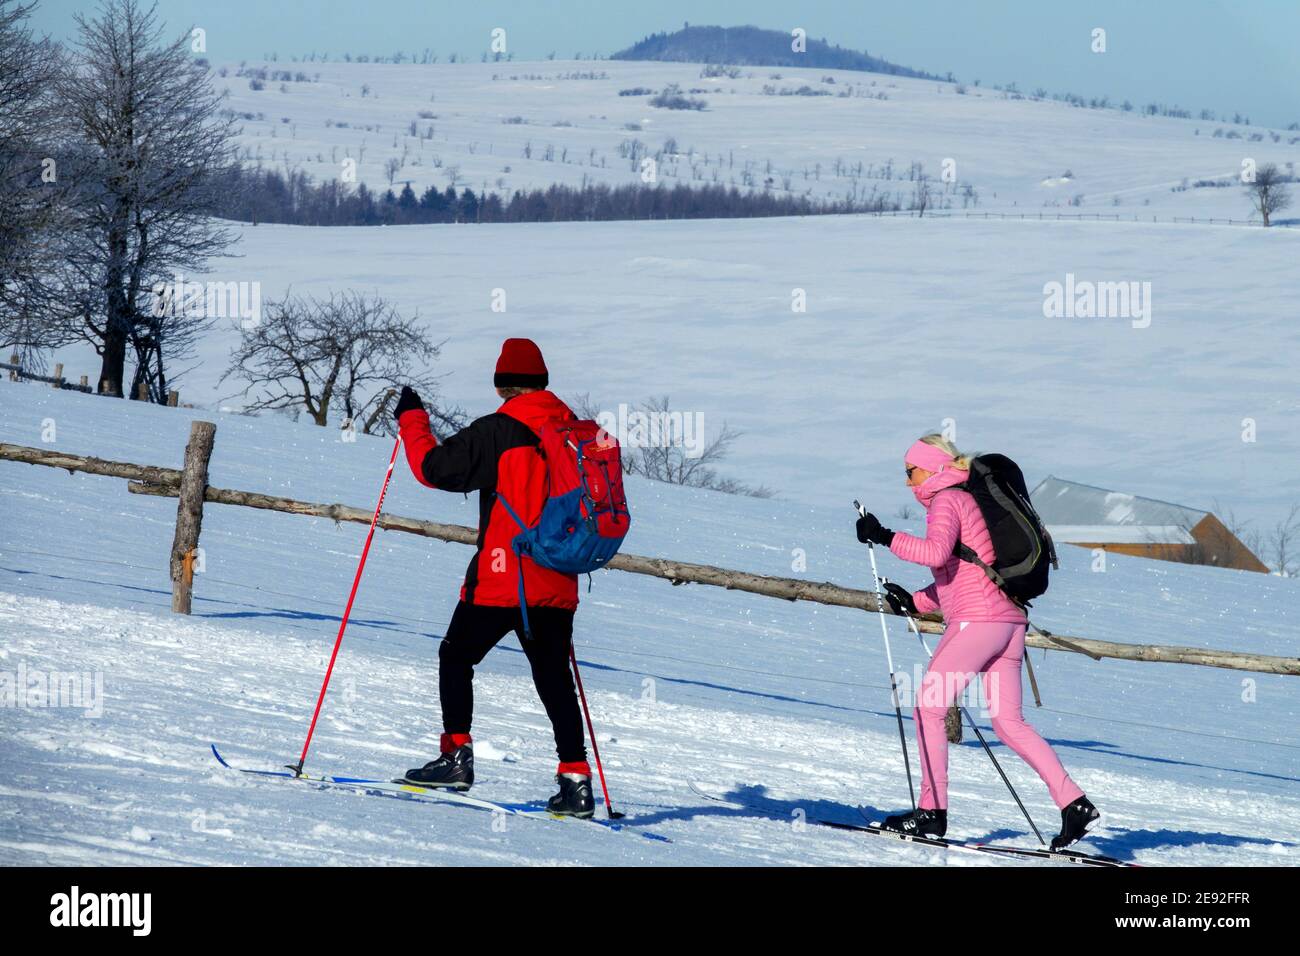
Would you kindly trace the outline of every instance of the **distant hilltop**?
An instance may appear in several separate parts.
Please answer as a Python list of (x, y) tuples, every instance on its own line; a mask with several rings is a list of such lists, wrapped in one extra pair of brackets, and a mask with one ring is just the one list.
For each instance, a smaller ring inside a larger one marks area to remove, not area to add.
[(808, 67), (872, 72), (925, 79), (952, 80), (951, 75), (944, 77), (895, 64), (868, 54), (831, 45), (824, 40), (806, 39), (806, 51), (797, 53), (792, 50), (791, 33), (749, 26), (731, 27), (709, 26), (691, 26), (687, 24), (680, 31), (650, 35), (632, 46), (608, 57), (614, 60), (689, 62), (757, 66)]

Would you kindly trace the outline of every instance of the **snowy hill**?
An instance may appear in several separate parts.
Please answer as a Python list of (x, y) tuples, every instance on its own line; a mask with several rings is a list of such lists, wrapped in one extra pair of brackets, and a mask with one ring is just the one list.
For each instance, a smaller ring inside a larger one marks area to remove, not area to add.
[[(302, 168), (318, 182), (342, 177), (347, 159), (355, 162), (357, 180), (377, 190), (389, 187), (385, 163), (397, 160), (393, 183), (410, 181), (417, 194), (430, 185), (463, 187), (500, 193), (559, 184), (638, 182), (643, 168), (629, 150), (634, 141), (659, 158), (659, 181), (736, 186), (832, 198), (913, 192), (907, 168), (919, 161), (936, 185), (948, 159), (955, 179), (948, 194), (955, 211), (1139, 216), (1250, 219), (1250, 205), (1237, 181), (1226, 188), (1193, 187), (1197, 181), (1240, 176), (1243, 158), (1275, 163), (1291, 174), (1300, 155), (1300, 133), (1217, 121), (1168, 118), (1112, 109), (1088, 109), (972, 86), (843, 70), (745, 66), (737, 76), (704, 76), (701, 64), (605, 60), (436, 64), (300, 63), (218, 64), (214, 83), (243, 127), (237, 141), (243, 162), (280, 170)], [(708, 105), (704, 111), (655, 108), (649, 99), (671, 83)], [(968, 183), (978, 196), (962, 198)]]
[[(275, 767), (297, 755), (365, 532), (363, 526), (213, 505), (206, 507), (194, 617), (171, 616), (165, 564), (175, 516), (175, 501), (128, 495), (123, 482), (0, 461), (0, 670), (99, 672), (103, 682), (102, 716), (42, 707), (0, 710), (0, 762), (4, 767), (0, 859), (5, 863), (495, 863), (722, 864), (999, 863), (795, 825), (794, 811), (856, 820), (858, 805), (885, 811), (907, 803), (878, 625), (865, 614), (602, 572), (579, 612), (576, 639), (614, 797), (640, 826), (672, 839), (660, 844), (595, 827), (508, 819), (503, 830), (485, 813), (269, 784), (218, 768), (207, 749), (214, 740), (243, 765)], [(1027, 711), (1109, 818), (1091, 848), (1146, 863), (1271, 865), (1300, 862), (1300, 745), (1294, 734), (1300, 701), (1294, 679), (1174, 665), (1089, 660), (1069, 653), (1033, 654), (1046, 707)], [(437, 742), (436, 642), (446, 625), (469, 549), (382, 531), (377, 537), (309, 763), (319, 771), (385, 777), (425, 759)], [(366, 506), (378, 491), (389, 442), (264, 419), (159, 408), (0, 382), (0, 441), (37, 446), (52, 436), (57, 450), (176, 467), (194, 414), (218, 421), (212, 484)], [(1111, 557), (1106, 574), (1091, 573), (1088, 553), (1065, 548), (1063, 568), (1039, 611), (1044, 625), (1101, 638), (1294, 654), (1300, 599), (1294, 583), (1280, 578)], [(869, 577), (845, 509), (834, 500), (760, 501), (635, 481), (628, 486), (636, 521), (627, 549), (788, 576), (794, 548), (807, 551), (807, 577), (859, 586)], [(509, 639), (478, 668), (478, 792), (502, 800), (532, 800), (549, 791), (553, 759), (547, 721), (533, 695), (523, 655)], [(978, 747), (969, 742), (953, 751), (952, 835), (1024, 841), (1025, 825)], [(476, 503), (422, 489), (404, 469), (393, 480), (386, 511), (472, 524)], [(1052, 827), (1055, 809), (1028, 768), (996, 747), (1040, 827)], [(766, 785), (769, 815), (704, 800), (686, 786), (691, 779), (737, 794)], [(890, 623), (899, 669), (922, 662), (914, 640)], [(886, 558), (885, 573), (916, 585), (919, 571)], [(895, 473), (893, 468), (858, 477), (864, 497)]]
[(902, 66), (862, 53), (831, 45), (824, 40), (806, 40), (799, 52), (792, 51), (792, 33), (749, 26), (731, 27), (688, 25), (679, 30), (649, 35), (625, 49), (609, 55), (612, 60), (668, 61), (745, 66), (774, 66), (821, 69), (834, 68), (936, 79), (935, 74)]

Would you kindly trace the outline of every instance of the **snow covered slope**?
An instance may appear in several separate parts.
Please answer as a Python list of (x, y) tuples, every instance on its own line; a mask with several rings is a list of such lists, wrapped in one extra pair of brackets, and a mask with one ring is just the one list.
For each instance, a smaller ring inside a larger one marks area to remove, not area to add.
[[(668, 845), (577, 823), (497, 822), (482, 812), (296, 789), (219, 769), (207, 749), (216, 740), (234, 761), (266, 768), (290, 761), (299, 749), (365, 531), (364, 526), (208, 505), (193, 618), (171, 616), (166, 568), (176, 504), (126, 493), (125, 483), (0, 461), (0, 672), (99, 672), (103, 683), (102, 715), (49, 707), (0, 708), (0, 861), (7, 863), (924, 863), (990, 865), (1001, 863), (796, 825), (795, 811), (857, 820), (857, 806), (886, 811), (907, 803), (877, 623), (862, 614), (604, 572), (579, 611), (577, 643), (614, 795), (640, 826), (672, 838)], [(1091, 848), (1147, 863), (1268, 865), (1300, 863), (1300, 691), (1295, 680), (1184, 666), (1092, 661), (1074, 655), (1034, 653), (1046, 707), (1028, 712), (1109, 818)], [(437, 746), (436, 642), (446, 625), (469, 549), (399, 534), (378, 533), (309, 762), (317, 771), (385, 777), (423, 760)], [(1294, 654), (1300, 603), (1294, 581), (1113, 557), (1105, 573), (1092, 573), (1088, 553), (1066, 548), (1063, 569), (1039, 611), (1044, 625), (1096, 637)], [(632, 480), (628, 489), (636, 519), (628, 550), (788, 575), (797, 548), (806, 552), (808, 578), (862, 586), (867, 572), (845, 508), (832, 501), (758, 501)], [(378, 490), (389, 443), (266, 419), (201, 413), (218, 422), (212, 484), (367, 506)], [(178, 466), (192, 413), (0, 382), (0, 441), (170, 466)], [(545, 717), (532, 692), (523, 655), (509, 638), (479, 668), (476, 722), (481, 794), (508, 801), (548, 794), (554, 756)], [(1025, 824), (980, 750), (969, 743), (953, 750), (952, 834), (1025, 842)], [(476, 503), (424, 490), (404, 471), (393, 480), (388, 511), (472, 524)], [(996, 750), (1042, 828), (1056, 817), (1042, 785), (1003, 746)], [(692, 778), (740, 795), (766, 785), (771, 816), (701, 800), (685, 784)], [(908, 670), (922, 661), (914, 640), (891, 622), (897, 665)], [(918, 571), (887, 559), (886, 574), (918, 585)], [(862, 477), (863, 484), (894, 483), (893, 468)]]

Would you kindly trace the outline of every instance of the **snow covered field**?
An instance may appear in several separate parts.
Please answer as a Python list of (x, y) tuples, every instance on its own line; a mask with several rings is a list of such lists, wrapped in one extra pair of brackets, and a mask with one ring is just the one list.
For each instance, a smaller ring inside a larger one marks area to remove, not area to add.
[[(171, 616), (166, 566), (175, 501), (128, 495), (123, 482), (0, 461), (0, 671), (101, 674), (101, 716), (67, 706), (0, 709), (0, 861), (7, 863), (217, 863), (1000, 864), (795, 824), (795, 810), (854, 821), (859, 805), (881, 812), (907, 804), (877, 622), (858, 613), (602, 572), (579, 612), (577, 643), (614, 797), (640, 826), (673, 839), (663, 844), (580, 824), (507, 819), (505, 827), (479, 811), (296, 789), (219, 769), (207, 749), (214, 740), (241, 765), (270, 767), (290, 761), (299, 749), (366, 528), (209, 504), (193, 618)], [(1109, 819), (1090, 848), (1149, 864), (1300, 863), (1300, 699), (1294, 679), (1034, 652), (1046, 707), (1028, 712)], [(309, 762), (319, 772), (385, 777), (424, 760), (437, 743), (436, 653), (469, 549), (383, 531), (378, 534)], [(140, 406), (0, 381), (0, 441), (50, 446), (70, 452), (176, 467), (193, 414), (218, 421), (212, 484), (364, 506), (374, 499), (390, 445), (379, 438), (343, 443), (336, 432), (263, 419)], [(1259, 575), (1111, 557), (1106, 574), (1091, 573), (1088, 553), (1071, 548), (1039, 615), (1046, 626), (1100, 638), (1294, 654), (1300, 604), (1295, 582)], [(636, 481), (628, 487), (636, 520), (627, 550), (789, 575), (794, 548), (806, 550), (808, 578), (861, 586), (868, 573), (846, 509), (835, 500), (759, 501)], [(511, 637), (479, 667), (476, 725), (480, 793), (501, 800), (532, 800), (550, 793), (553, 751), (546, 719), (533, 695), (524, 658)], [(1033, 839), (976, 743), (953, 748), (952, 835), (968, 838)], [(386, 511), (472, 524), (475, 502), (422, 490), (404, 470), (393, 480)], [(1041, 828), (1054, 829), (1056, 814), (1038, 780), (1002, 746), (996, 750)], [(688, 779), (747, 796), (763, 786), (771, 815), (704, 801), (689, 790)], [(899, 668), (921, 663), (915, 641), (891, 622)], [(896, 478), (893, 468), (860, 480), (864, 498)], [(885, 573), (918, 585), (918, 571), (887, 559)]]

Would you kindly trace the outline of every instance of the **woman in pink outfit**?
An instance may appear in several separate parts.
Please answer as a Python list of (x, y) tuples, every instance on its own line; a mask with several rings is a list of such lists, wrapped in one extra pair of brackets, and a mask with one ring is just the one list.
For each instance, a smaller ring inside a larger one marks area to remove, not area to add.
[(886, 818), (884, 827), (911, 834), (942, 837), (947, 827), (948, 742), (943, 721), (949, 708), (977, 674), (982, 674), (994, 732), (1042, 777), (1062, 815), (1062, 831), (1052, 842), (1053, 850), (1066, 847), (1080, 838), (1100, 816), (1042, 737), (1023, 719), (1021, 677), (1027, 616), (976, 564), (962, 560), (954, 553), (960, 541), (991, 566), (995, 555), (987, 526), (973, 496), (962, 487), (969, 476), (970, 456), (963, 455), (944, 438), (934, 433), (917, 440), (905, 455), (907, 483), (927, 513), (925, 537), (887, 530), (872, 513), (858, 519), (858, 540), (886, 545), (898, 558), (932, 568), (935, 582), (914, 594), (890, 582), (888, 600), (897, 613), (921, 614), (939, 610), (947, 627), (926, 671), (914, 715), (921, 758), (922, 792), (916, 811)]

